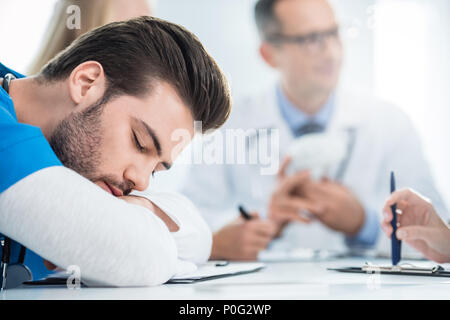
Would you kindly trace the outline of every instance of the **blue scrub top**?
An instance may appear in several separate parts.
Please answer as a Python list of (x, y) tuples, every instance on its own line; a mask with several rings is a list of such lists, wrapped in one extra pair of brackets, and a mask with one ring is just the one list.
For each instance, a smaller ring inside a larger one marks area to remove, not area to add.
[[(32, 126), (18, 122), (14, 107), (12, 100), (6, 91), (0, 85), (0, 194), (18, 181), (35, 172), (41, 169), (53, 166), (58, 166), (62, 165), (54, 153), (39, 127)], [(43, 264), (43, 259), (31, 250), (27, 250), (25, 258), (25, 263), (31, 270), (33, 275), (33, 279), (39, 279), (51, 273)], [(11, 247), (11, 258), (10, 263), (17, 262), (21, 245), (13, 240)], [(13, 74), (18, 78), (23, 78), (24, 76), (6, 67), (0, 63), (0, 77), (3, 78), (8, 72)]]

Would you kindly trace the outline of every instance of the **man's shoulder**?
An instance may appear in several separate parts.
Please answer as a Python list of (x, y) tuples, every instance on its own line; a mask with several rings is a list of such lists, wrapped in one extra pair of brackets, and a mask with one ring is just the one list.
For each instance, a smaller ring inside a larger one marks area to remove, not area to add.
[(20, 141), (34, 137), (43, 137), (41, 130), (37, 127), (21, 123), (18, 122), (15, 115), (13, 106), (6, 100), (0, 95), (0, 148), (3, 149), (7, 146), (13, 143), (17, 143)]
[(268, 122), (271, 116), (277, 109), (275, 94), (275, 85), (264, 88), (256, 92), (236, 97), (233, 103), (232, 111), (230, 117), (225, 126), (225, 128), (247, 128), (264, 127)]
[(17, 123), (17, 121), (11, 111), (11, 108), (7, 101), (2, 96), (0, 92), (0, 127), (2, 124), (9, 123)]
[(61, 164), (42, 133), (41, 128), (18, 122), (14, 114), (12, 105), (8, 101), (0, 99), (0, 193), (30, 174), (44, 168), (52, 166), (57, 166)]
[(275, 84), (266, 86), (254, 92), (245, 94), (238, 96), (234, 102), (234, 107), (238, 110), (243, 110), (243, 108), (254, 108), (258, 107), (259, 108), (263, 105), (270, 105), (271, 107), (275, 107), (274, 105), (276, 101), (276, 88)]
[(407, 113), (394, 103), (368, 92), (342, 89), (338, 91), (338, 106), (348, 112), (352, 112), (362, 119), (373, 122), (378, 120), (382, 121), (386, 121), (390, 119), (394, 121), (410, 121)]

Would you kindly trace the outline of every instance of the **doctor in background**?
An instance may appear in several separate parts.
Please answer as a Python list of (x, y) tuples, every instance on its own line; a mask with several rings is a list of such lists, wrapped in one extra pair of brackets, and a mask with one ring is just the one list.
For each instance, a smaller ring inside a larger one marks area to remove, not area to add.
[[(263, 88), (261, 95), (235, 103), (230, 119), (222, 130), (237, 129), (243, 130), (278, 129), (278, 162), (283, 161), (277, 174), (267, 175), (261, 174), (261, 166), (250, 164), (213, 164), (193, 165), (182, 191), (198, 206), (214, 232), (211, 258), (252, 260), (276, 238), (277, 242), (292, 248), (301, 247), (316, 249), (378, 248), (387, 253), (389, 247), (379, 240), (381, 210), (389, 191), (389, 171), (395, 171), (399, 186), (410, 186), (429, 196), (439, 212), (447, 212), (435, 186), (421, 148), (419, 139), (408, 117), (396, 107), (369, 96), (347, 92), (337, 86), (343, 58), (343, 51), (338, 25), (333, 11), (327, 0), (259, 0), (255, 7), (255, 19), (261, 38), (260, 53), (266, 63), (279, 72), (279, 80), (269, 88)], [(287, 156), (291, 143), (311, 133), (352, 132), (352, 145), (347, 150), (345, 169), (341, 177), (330, 176), (316, 180), (306, 171), (289, 174), (288, 168), (292, 160)], [(247, 220), (240, 217), (236, 206), (243, 202), (253, 213), (253, 219)], [(247, 143), (248, 153), (253, 144)]]

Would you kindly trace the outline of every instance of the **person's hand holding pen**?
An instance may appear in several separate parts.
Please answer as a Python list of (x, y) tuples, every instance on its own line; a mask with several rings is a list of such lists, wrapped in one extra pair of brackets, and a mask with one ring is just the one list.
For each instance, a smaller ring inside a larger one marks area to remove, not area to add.
[(383, 217), (382, 228), (389, 238), (393, 231), (391, 224), (393, 217), (391, 210), (392, 205), (397, 203), (397, 212), (398, 228), (396, 234), (398, 239), (406, 242), (419, 251), (428, 259), (441, 263), (450, 262), (450, 229), (438, 215), (430, 201), (417, 193), (410, 189), (404, 189), (395, 192), (389, 197), (383, 209)]
[(243, 213), (241, 209), (241, 216), (213, 234), (213, 245), (210, 259), (215, 260), (225, 259), (230, 260), (245, 260), (247, 261), (256, 260), (259, 252), (265, 249), (269, 243), (275, 236), (276, 228), (273, 222), (260, 219), (257, 213)]

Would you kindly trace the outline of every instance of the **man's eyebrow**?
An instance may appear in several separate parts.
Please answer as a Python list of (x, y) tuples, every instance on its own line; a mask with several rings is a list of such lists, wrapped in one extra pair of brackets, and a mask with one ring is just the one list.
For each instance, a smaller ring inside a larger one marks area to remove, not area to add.
[[(161, 157), (162, 151), (160, 142), (156, 134), (152, 128), (145, 122), (142, 120), (135, 117), (132, 117), (134, 121), (144, 128), (146, 132), (151, 138), (156, 149), (157, 153), (158, 156)], [(171, 167), (173, 165), (167, 162), (162, 162), (162, 164), (168, 171)]]

